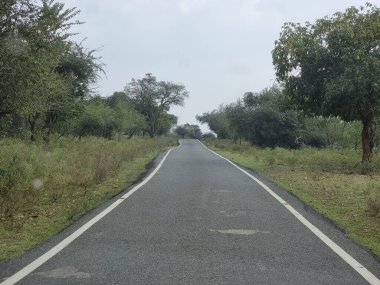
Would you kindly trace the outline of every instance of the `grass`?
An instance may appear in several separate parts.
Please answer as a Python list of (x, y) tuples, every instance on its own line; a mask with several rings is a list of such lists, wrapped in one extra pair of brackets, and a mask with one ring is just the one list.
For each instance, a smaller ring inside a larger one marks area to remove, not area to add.
[(11, 139), (0, 140), (0, 260), (8, 259), (20, 255), (26, 250), (54, 235), (86, 212), (130, 186), (145, 170), (147, 164), (164, 149), (175, 144), (176, 140), (163, 138), (153, 139), (138, 139), (113, 141), (88, 137), (79, 141), (72, 138), (64, 138), (56, 139), (48, 146), (32, 144), (17, 140)]
[(282, 148), (268, 149), (260, 149), (247, 144), (236, 145), (228, 141), (214, 141), (207, 142), (207, 145), (222, 155), (243, 166), (257, 171), (295, 195), (301, 200), (331, 220), (344, 230), (348, 236), (369, 249), (376, 255), (380, 257), (380, 158), (378, 154), (374, 155), (371, 163), (364, 164), (360, 163), (360, 152), (352, 150), (320, 149), (306, 148), (299, 150), (287, 150)]

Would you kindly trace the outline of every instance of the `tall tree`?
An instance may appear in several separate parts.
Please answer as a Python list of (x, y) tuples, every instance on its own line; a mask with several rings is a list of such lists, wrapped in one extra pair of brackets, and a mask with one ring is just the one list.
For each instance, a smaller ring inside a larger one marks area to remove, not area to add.
[(344, 13), (337, 13), (332, 16), (317, 20), (315, 24), (308, 23), (304, 26), (292, 23), (286, 23), (283, 27), (280, 39), (276, 41), (272, 54), (278, 80), (283, 82), (289, 99), (297, 107), (312, 115), (337, 116), (348, 122), (358, 120), (362, 122), (362, 161), (369, 161), (371, 150), (371, 131), (374, 120), (379, 114), (380, 106), (380, 9), (370, 4), (365, 6), (358, 9), (354, 7), (348, 8)]
[(5, 115), (17, 113), (29, 118), (32, 141), (35, 137), (36, 122), (41, 117), (51, 108), (51, 102), (69, 92), (69, 83), (67, 79), (59, 74), (55, 70), (63, 53), (69, 48), (68, 38), (70, 35), (67, 30), (72, 26), (80, 23), (71, 19), (79, 13), (75, 8), (65, 9), (63, 4), (50, 0), (35, 1), (31, 0), (12, 0), (0, 2), (0, 99), (2, 103), (0, 107), (0, 118)]
[(73, 116), (79, 115), (83, 110), (83, 100), (88, 97), (92, 92), (91, 85), (94, 84), (99, 77), (99, 72), (104, 72), (103, 65), (94, 54), (97, 50), (89, 50), (82, 46), (81, 44), (68, 42), (66, 44), (67, 48), (61, 55), (58, 63), (54, 70), (55, 74), (58, 74), (67, 83), (67, 88), (66, 92), (61, 92), (61, 96), (56, 96), (51, 100), (48, 101), (49, 106), (44, 115), (44, 122), (45, 132), (44, 139), (45, 143), (48, 143), (54, 126), (59, 120), (63, 121)]
[(160, 128), (160, 123), (163, 122), (164, 117), (172, 106), (181, 106), (184, 104), (184, 100), (189, 96), (189, 94), (184, 85), (165, 81), (158, 81), (152, 74), (148, 73), (144, 78), (136, 80), (132, 79), (130, 83), (126, 86), (125, 91), (135, 106), (135, 108), (145, 116), (148, 126), (149, 126), (148, 131), (151, 137), (155, 136)]
[(115, 111), (116, 117), (119, 122), (118, 127), (116, 131), (119, 133), (127, 135), (129, 139), (133, 137), (136, 134), (142, 131), (146, 128), (146, 122), (144, 116), (138, 112), (134, 109), (131, 102), (126, 93), (122, 92), (114, 92), (113, 95), (104, 99), (105, 103)]

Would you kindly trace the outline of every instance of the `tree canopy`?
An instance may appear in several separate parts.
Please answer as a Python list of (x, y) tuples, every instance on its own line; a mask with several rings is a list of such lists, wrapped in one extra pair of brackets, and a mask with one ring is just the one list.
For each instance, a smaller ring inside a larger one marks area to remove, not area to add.
[(27, 118), (30, 126), (30, 138), (35, 141), (38, 124), (42, 124), (45, 131), (44, 139), (47, 143), (53, 128), (58, 120), (65, 120), (75, 115), (81, 109), (79, 105), (84, 98), (90, 94), (90, 85), (95, 82), (102, 67), (95, 55), (93, 50), (88, 50), (81, 45), (70, 40), (70, 27), (81, 23), (75, 19), (79, 12), (76, 8), (65, 8), (63, 3), (56, 2), (52, 0), (11, 0), (0, 2), (0, 104), (0, 119), (11, 121), (15, 118)]
[(125, 88), (125, 92), (138, 111), (143, 114), (147, 121), (149, 136), (154, 137), (159, 132), (160, 128), (165, 122), (165, 116), (172, 106), (183, 106), (185, 99), (190, 95), (183, 84), (178, 84), (167, 81), (157, 81), (156, 77), (149, 73), (144, 78), (140, 79), (132, 79)]
[(332, 16), (317, 20), (315, 24), (307, 23), (303, 26), (299, 24), (287, 23), (283, 26), (280, 39), (276, 41), (272, 54), (278, 80), (283, 83), (290, 103), (308, 114), (328, 116), (338, 116), (347, 121), (361, 120), (363, 126), (362, 133), (363, 161), (370, 160), (370, 147), (371, 131), (374, 120), (379, 114), (380, 104), (380, 9), (370, 4), (365, 4), (367, 6), (358, 8), (352, 7), (341, 13), (336, 13)]

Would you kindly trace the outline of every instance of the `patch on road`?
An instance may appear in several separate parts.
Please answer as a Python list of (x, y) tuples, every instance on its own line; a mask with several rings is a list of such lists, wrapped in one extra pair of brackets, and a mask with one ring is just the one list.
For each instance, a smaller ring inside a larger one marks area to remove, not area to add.
[(208, 231), (215, 232), (216, 232), (224, 234), (242, 235), (247, 235), (262, 234), (268, 234), (271, 232), (267, 231), (256, 230), (242, 229), (235, 229), (219, 230), (215, 230), (211, 229)]
[(53, 270), (35, 273), (32, 275), (49, 278), (73, 278), (80, 279), (89, 278), (91, 274), (87, 273), (78, 271), (79, 270), (74, 267), (68, 266), (60, 268), (58, 268)]
[(213, 190), (213, 192), (224, 193), (232, 193), (232, 191), (228, 190)]
[(228, 209), (230, 210), (219, 211), (223, 216), (230, 217), (246, 216), (253, 215), (254, 211), (255, 210), (249, 209)]

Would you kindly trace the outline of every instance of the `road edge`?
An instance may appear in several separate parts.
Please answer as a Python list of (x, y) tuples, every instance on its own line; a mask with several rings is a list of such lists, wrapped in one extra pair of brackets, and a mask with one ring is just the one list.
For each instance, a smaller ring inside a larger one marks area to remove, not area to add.
[(201, 145), (206, 149), (215, 155), (226, 161), (233, 166), (242, 172), (257, 183), (261, 187), (281, 204), (294, 216), (305, 226), (312, 232), (325, 244), (348, 264), (366, 280), (370, 284), (376, 285), (380, 285), (380, 281), (377, 277), (343, 249), (326, 235), (318, 228), (310, 222), (301, 214), (277, 194), (269, 187), (263, 182), (259, 179), (242, 168), (230, 160), (217, 153), (209, 148), (200, 141), (198, 140)]
[[(145, 176), (137, 183), (123, 190), (118, 194), (115, 195), (114, 198), (121, 195), (122, 193), (127, 192), (118, 198), (109, 205), (99, 213), (98, 213), (88, 221), (55, 245), (43, 254), (21, 269), (9, 277), (5, 278), (0, 284), (1, 285), (11, 285), (15, 284), (22, 279), (31, 273), (66, 247), (77, 238), (99, 221), (123, 202), (129, 197), (143, 186), (150, 180), (154, 177), (154, 176), (160, 169), (172, 150), (181, 146), (180, 141), (177, 146), (169, 149), (164, 156), (160, 161), (156, 167), (150, 173), (150, 169), (144, 172)], [(153, 162), (157, 157), (152, 160)], [(86, 215), (87, 213), (83, 214)]]

